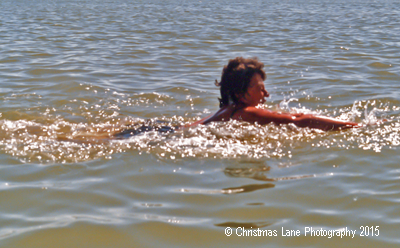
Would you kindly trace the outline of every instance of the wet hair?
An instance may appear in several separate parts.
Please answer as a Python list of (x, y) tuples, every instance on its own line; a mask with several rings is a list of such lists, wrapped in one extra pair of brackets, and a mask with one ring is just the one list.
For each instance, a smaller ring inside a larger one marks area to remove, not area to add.
[(263, 71), (264, 64), (256, 58), (249, 58), (237, 57), (237, 58), (229, 60), (229, 62), (223, 69), (221, 79), (219, 83), (216, 79), (215, 84), (220, 87), (221, 99), (219, 97), (220, 107), (226, 106), (232, 103), (237, 104), (239, 103), (239, 97), (247, 92), (248, 87), (253, 76), (258, 72), (264, 81), (266, 79), (266, 75), (264, 69)]

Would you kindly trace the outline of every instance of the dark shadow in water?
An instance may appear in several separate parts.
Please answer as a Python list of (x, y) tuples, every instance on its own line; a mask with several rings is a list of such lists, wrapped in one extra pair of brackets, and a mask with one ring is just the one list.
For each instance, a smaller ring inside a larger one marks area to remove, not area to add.
[(249, 178), (262, 181), (277, 181), (275, 180), (267, 177), (264, 173), (270, 171), (270, 167), (268, 166), (263, 166), (261, 167), (253, 167), (231, 168), (225, 168), (224, 171), (225, 175), (232, 177), (240, 177)]
[[(224, 172), (226, 176), (232, 177), (247, 178), (256, 180), (261, 181), (266, 181), (273, 182), (287, 180), (294, 180), (299, 179), (312, 178), (320, 176), (325, 176), (330, 175), (330, 173), (324, 174), (319, 174), (299, 175), (280, 177), (268, 177), (265, 173), (270, 171), (271, 166), (261, 166), (257, 167), (255, 166), (253, 167), (228, 167), (224, 169)], [(249, 189), (251, 190), (254, 186), (255, 185), (250, 185)], [(262, 187), (265, 188), (269, 188), (266, 186)], [(237, 193), (242, 193), (240, 192), (234, 192)], [(265, 185), (269, 185), (270, 184), (265, 184)]]
[(261, 228), (272, 225), (274, 223), (264, 222), (223, 222), (225, 223), (214, 224), (215, 226), (220, 227), (225, 227), (238, 228), (240, 227), (248, 229), (253, 228)]
[(265, 183), (267, 184), (255, 184), (245, 185), (238, 187), (236, 187), (224, 188), (223, 191), (224, 194), (232, 194), (245, 193), (252, 192), (257, 190), (271, 188), (275, 187), (275, 184), (269, 183)]

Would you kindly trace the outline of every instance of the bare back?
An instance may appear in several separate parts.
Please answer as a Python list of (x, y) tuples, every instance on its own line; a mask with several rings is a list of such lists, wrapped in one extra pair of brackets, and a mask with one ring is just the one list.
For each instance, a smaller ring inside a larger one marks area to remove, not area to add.
[(228, 105), (221, 108), (214, 114), (200, 120), (192, 124), (192, 125), (201, 124), (207, 124), (211, 122), (221, 122), (228, 121), (234, 116), (238, 109), (235, 105)]

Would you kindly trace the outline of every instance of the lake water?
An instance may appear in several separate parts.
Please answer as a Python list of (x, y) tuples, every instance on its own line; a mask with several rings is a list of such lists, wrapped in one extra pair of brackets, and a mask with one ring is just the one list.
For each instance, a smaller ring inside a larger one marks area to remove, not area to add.
[[(3, 0), (0, 4), (0, 219), (0, 247), (346, 247), (399, 247), (400, 213), (400, 147), (400, 53), (400, 3), (396, 1), (296, 1), (292, 0), (272, 1), (141, 1), (113, 0), (51, 1)], [(287, 126), (260, 126), (237, 122), (215, 123), (166, 134), (149, 132), (124, 139), (111, 139), (110, 134), (149, 122), (159, 125), (179, 125), (192, 122), (218, 110), (219, 89), (213, 84), (220, 76), (223, 65), (236, 56), (257, 57), (264, 63), (267, 74), (266, 87), (271, 96), (264, 107), (279, 111), (305, 112), (351, 120), (366, 124), (363, 128), (338, 132), (323, 132)], [(346, 234), (341, 237), (329, 237), (333, 234)]]

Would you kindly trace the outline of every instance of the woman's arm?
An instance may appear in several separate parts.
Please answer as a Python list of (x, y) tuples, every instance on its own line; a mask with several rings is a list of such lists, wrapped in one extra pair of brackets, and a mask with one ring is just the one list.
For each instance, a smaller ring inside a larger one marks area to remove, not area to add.
[(326, 131), (331, 130), (338, 130), (357, 127), (360, 127), (361, 125), (357, 123), (348, 121), (344, 121), (328, 117), (309, 115), (303, 115), (303, 116), (296, 118), (294, 124), (300, 127), (305, 127), (321, 129)]
[(281, 124), (287, 124), (292, 123), (300, 127), (306, 127), (319, 129), (327, 131), (330, 130), (337, 130), (356, 127), (361, 127), (358, 123), (348, 121), (344, 121), (328, 117), (318, 116), (313, 115), (309, 114), (299, 114), (281, 113), (263, 109), (259, 109), (254, 107), (248, 107), (237, 112), (240, 112), (234, 115), (240, 115), (241, 119), (248, 122), (254, 123), (256, 122), (262, 125), (267, 124), (272, 122), (278, 125)]

